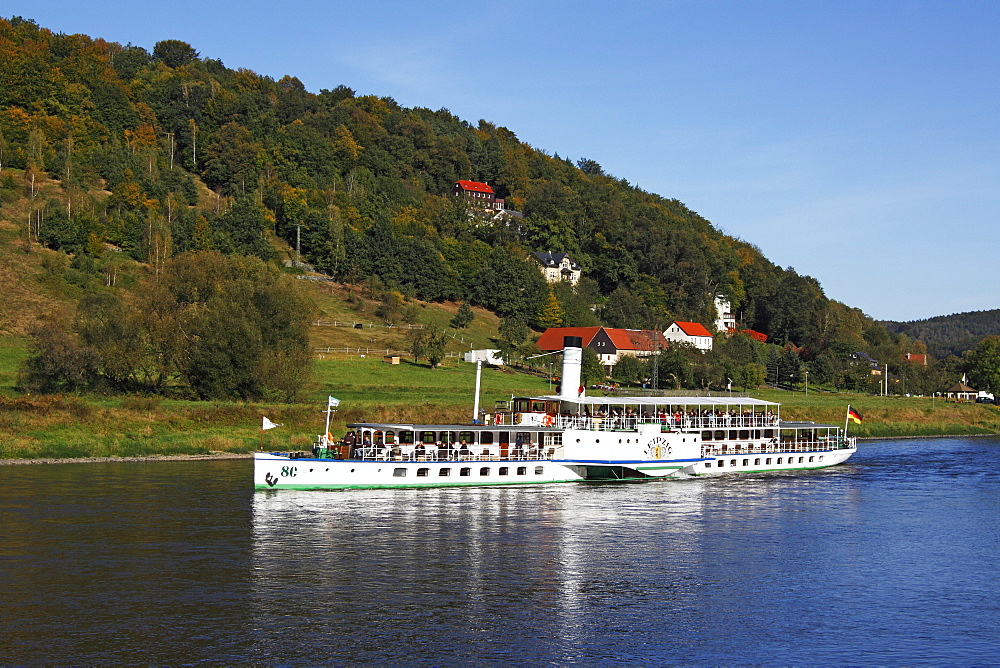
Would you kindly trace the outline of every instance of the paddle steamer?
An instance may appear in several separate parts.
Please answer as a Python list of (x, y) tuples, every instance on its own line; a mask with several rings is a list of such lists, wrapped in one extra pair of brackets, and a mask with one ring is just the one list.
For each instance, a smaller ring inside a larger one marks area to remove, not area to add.
[(787, 471), (822, 468), (842, 463), (856, 452), (856, 440), (837, 425), (781, 420), (779, 403), (746, 397), (652, 396), (620, 397), (588, 396), (581, 384), (582, 340), (578, 337), (565, 337), (562, 382), (557, 395), (513, 397), (471, 424), (351, 423), (346, 440), (336, 443), (326, 433), (320, 436), (312, 452), (272, 452), (255, 454), (254, 484), (257, 489), (321, 489), (530, 484), (587, 481), (645, 480), (768, 471)]

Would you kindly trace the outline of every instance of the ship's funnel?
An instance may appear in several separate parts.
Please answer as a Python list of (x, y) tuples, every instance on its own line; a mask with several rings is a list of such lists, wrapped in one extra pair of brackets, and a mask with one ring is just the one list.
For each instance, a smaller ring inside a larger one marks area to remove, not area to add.
[(563, 361), (560, 396), (561, 400), (576, 401), (583, 395), (581, 384), (582, 352), (583, 341), (581, 337), (575, 336), (564, 336)]

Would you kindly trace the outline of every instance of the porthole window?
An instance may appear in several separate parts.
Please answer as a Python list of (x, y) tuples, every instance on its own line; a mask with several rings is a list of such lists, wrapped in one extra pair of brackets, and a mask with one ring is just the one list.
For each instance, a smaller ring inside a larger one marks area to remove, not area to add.
[(730, 466), (733, 467), (737, 466), (737, 461), (736, 459), (732, 459), (730, 462)]
[(705, 468), (711, 468), (712, 465), (711, 462), (706, 462), (705, 464)]
[(779, 457), (778, 459), (777, 457), (777, 464), (779, 465), (783, 464), (782, 463), (783, 458)]
[(460, 469), (460, 476), (470, 476), (471, 474), (471, 468), (469, 467), (464, 467)]
[(810, 464), (812, 462), (814, 462), (814, 456), (809, 456), (808, 462), (809, 460)]
[(755, 466), (760, 465), (760, 458), (755, 458), (754, 460), (754, 464)]
[(407, 473), (407, 470), (404, 466), (399, 468), (395, 468), (393, 472), (393, 477), (405, 477)]
[(429, 468), (418, 468), (416, 473), (417, 477), (427, 477), (429, 474)]
[(489, 476), (490, 474), (490, 467), (481, 467), (479, 474), (481, 476)]
[(798, 463), (802, 463), (804, 462), (804, 458), (803, 457), (799, 457), (798, 459)]
[(440, 469), (439, 470), (439, 476), (441, 477), (450, 476), (451, 472), (451, 468), (442, 468)]
[(517, 475), (526, 475), (527, 473), (527, 467), (521, 466), (517, 468)]
[(771, 465), (772, 463), (772, 458), (766, 458), (766, 465)]
[(823, 461), (824, 460), (824, 456), (822, 455), (819, 456), (819, 461)]
[(542, 466), (536, 466), (535, 469), (535, 475), (543, 475), (544, 471), (544, 467)]
[(508, 467), (499, 467), (498, 475), (504, 476), (508, 475), (509, 469)]
[(742, 466), (746, 467), (747, 466), (749, 465), (749, 460), (747, 459), (743, 459), (742, 462)]

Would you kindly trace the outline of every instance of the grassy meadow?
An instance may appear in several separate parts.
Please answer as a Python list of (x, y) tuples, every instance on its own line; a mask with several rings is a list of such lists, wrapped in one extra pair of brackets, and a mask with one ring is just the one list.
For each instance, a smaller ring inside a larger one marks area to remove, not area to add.
[[(386, 364), (380, 357), (330, 356), (315, 359), (313, 380), (298, 403), (200, 402), (129, 396), (20, 396), (14, 389), (17, 367), (26, 350), (22, 338), (8, 337), (0, 342), (0, 459), (45, 459), (75, 457), (116, 457), (223, 452), (245, 453), (256, 450), (261, 442), (260, 420), (263, 415), (284, 426), (262, 434), (264, 447), (278, 449), (308, 449), (315, 435), (322, 430), (326, 397), (332, 395), (342, 402), (333, 422), (333, 431), (342, 433), (345, 423), (356, 421), (470, 421), (472, 414), (476, 366), (452, 361), (436, 369), (407, 360), (398, 365)], [(848, 402), (864, 414), (864, 424), (850, 426), (851, 433), (863, 437), (890, 437), (1000, 433), (1000, 407), (946, 402), (942, 399), (889, 397), (811, 392), (760, 391), (753, 396), (782, 403), (782, 417), (843, 425)], [(487, 409), (513, 394), (548, 393), (548, 380), (508, 370), (483, 367), (480, 406)]]

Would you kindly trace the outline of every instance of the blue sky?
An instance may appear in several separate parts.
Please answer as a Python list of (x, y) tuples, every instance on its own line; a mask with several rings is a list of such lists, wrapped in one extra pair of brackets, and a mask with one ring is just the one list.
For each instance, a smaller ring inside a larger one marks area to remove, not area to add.
[(294, 3), (95, 0), (87, 3), (5, 0), (0, 10), (3, 16), (21, 15), (55, 31), (87, 34), (151, 49), (162, 38), (188, 41), (204, 56), (275, 77), (294, 74), (313, 92), (343, 84), (363, 94), (388, 95), (405, 106), (442, 107), (473, 123), (482, 118), (507, 127), (531, 145), (565, 157), (595, 159), (608, 172), (652, 192), (679, 199), (726, 232), (758, 246), (771, 261), (817, 278), (828, 295), (880, 319), (907, 320), (1000, 307), (1000, 284), (993, 272), (1000, 255), (996, 227), (1000, 198), (1000, 2), (711, 2), (354, 2), (303, 0)]

